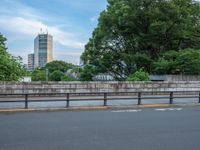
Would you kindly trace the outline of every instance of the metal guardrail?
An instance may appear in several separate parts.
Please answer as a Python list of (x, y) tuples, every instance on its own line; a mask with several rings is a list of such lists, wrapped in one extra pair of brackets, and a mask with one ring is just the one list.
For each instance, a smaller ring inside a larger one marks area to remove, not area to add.
[[(165, 92), (161, 92), (155, 91), (157, 92), (101, 92), (83, 93), (31, 93), (13, 94), (0, 94), (0, 96), (6, 96), (6, 98), (10, 98), (12, 96), (22, 96), (25, 98), (21, 100), (0, 100), (0, 103), (9, 103), (24, 102), (24, 108), (27, 109), (28, 109), (28, 103), (31, 102), (61, 102), (66, 101), (66, 106), (67, 108), (70, 107), (70, 101), (93, 101), (102, 100), (103, 102), (103, 106), (107, 106), (107, 101), (110, 100), (128, 100), (132, 99), (133, 100), (137, 100), (137, 104), (140, 105), (142, 105), (142, 99), (169, 99), (169, 104), (173, 104), (174, 102), (174, 98), (198, 98), (198, 103), (200, 103), (200, 91), (177, 91)], [(41, 95), (45, 96), (62, 95), (63, 98), (65, 94), (65, 98), (63, 99), (57, 99), (51, 100), (47, 99), (47, 100), (42, 99), (30, 100), (29, 97), (32, 96), (38, 97), (43, 96)], [(70, 99), (70, 95), (77, 95), (75, 94), (79, 94), (83, 95), (78, 97), (83, 97), (84, 94), (88, 96), (89, 95), (96, 94), (104, 96), (101, 98), (97, 98), (93, 99), (89, 98), (82, 99), (84, 98), (74, 99)], [(180, 92), (188, 93), (194, 92), (192, 93), (198, 93), (198, 95), (186, 96), (174, 96), (174, 93), (182, 93)], [(155, 93), (165, 94), (167, 96), (155, 96), (157, 97), (144, 96), (141, 94), (147, 94), (150, 93), (152, 94)], [(136, 96), (134, 97), (120, 97), (120, 94), (129, 94), (136, 94)], [(111, 94), (112, 94), (110, 98), (108, 97), (110, 93)], [(113, 96), (117, 96), (118, 97), (113, 97)]]

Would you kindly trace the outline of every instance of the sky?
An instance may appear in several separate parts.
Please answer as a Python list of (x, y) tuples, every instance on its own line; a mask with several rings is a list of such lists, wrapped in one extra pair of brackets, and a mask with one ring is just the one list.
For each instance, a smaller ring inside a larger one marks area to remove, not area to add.
[(20, 56), (23, 58), (23, 62), (27, 64), (27, 55), (34, 52), (34, 38), (39, 34), (42, 27), (43, 32), (47, 32), (53, 36), (54, 41), (53, 45), (54, 49), (54, 60), (61, 60), (72, 63), (77, 64), (79, 63), (79, 59), (81, 54), (84, 50), (84, 46), (88, 41), (91, 36), (92, 32), (97, 25), (100, 12), (106, 9), (107, 4), (106, 0), (1, 0), (0, 9), (0, 33), (4, 35), (7, 39), (6, 45), (8, 48), (9, 53), (15, 56)]

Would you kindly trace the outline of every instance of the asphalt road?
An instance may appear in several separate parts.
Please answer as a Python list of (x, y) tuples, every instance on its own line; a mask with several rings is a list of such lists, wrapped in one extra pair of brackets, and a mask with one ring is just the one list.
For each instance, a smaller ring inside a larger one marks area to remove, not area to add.
[(22, 113), (0, 114), (0, 150), (199, 150), (200, 148), (200, 106), (195, 107), (173, 108), (166, 109), (158, 108), (154, 108), (130, 110), (117, 110), (95, 111), (71, 111), (49, 112)]

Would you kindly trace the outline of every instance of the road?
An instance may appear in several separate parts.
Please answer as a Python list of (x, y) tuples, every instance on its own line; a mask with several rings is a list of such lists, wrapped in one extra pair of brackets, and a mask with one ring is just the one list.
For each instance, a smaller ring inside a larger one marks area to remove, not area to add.
[(0, 150), (200, 150), (200, 141), (199, 143), (200, 136), (200, 106), (195, 107), (173, 108), (152, 108), (124, 110), (114, 110), (92, 111), (69, 111), (47, 112), (12, 113), (10, 114), (0, 114)]

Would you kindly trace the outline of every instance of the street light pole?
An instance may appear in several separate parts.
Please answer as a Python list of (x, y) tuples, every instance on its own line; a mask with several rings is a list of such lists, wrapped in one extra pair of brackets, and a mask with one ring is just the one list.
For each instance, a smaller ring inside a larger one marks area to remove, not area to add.
[(46, 67), (46, 81), (48, 81), (48, 69)]

